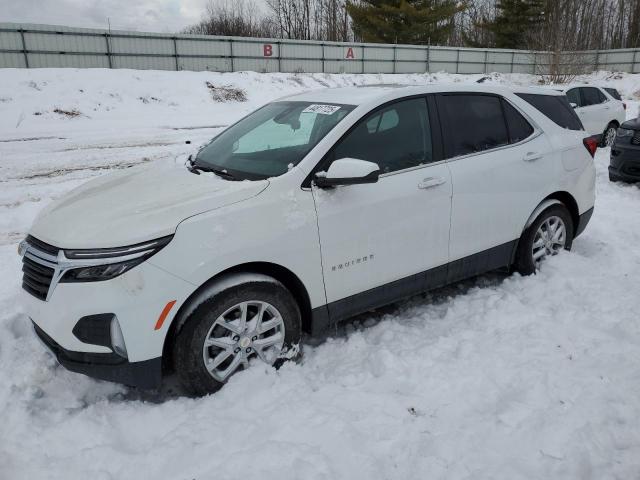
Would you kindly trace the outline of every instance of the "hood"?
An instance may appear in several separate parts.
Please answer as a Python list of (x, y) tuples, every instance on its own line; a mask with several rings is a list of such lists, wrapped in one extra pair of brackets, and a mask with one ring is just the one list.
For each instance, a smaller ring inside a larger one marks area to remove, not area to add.
[(626, 122), (622, 123), (621, 128), (633, 130), (640, 130), (640, 116), (637, 118), (625, 121)]
[(184, 165), (163, 162), (150, 164), (106, 175), (86, 183), (51, 204), (38, 215), (29, 234), (47, 243), (62, 248), (101, 248), (125, 246), (142, 242), (174, 233), (178, 224), (188, 217), (248, 199), (262, 192), (269, 184), (268, 180), (252, 181), (229, 181), (221, 178), (212, 173), (203, 172), (199, 175), (189, 172)]

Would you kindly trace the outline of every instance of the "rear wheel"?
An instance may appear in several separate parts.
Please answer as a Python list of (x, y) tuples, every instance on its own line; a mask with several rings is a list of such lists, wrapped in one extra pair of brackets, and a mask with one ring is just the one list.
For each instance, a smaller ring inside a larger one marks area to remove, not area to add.
[(523, 233), (519, 242), (516, 257), (515, 267), (522, 275), (530, 275), (540, 268), (541, 263), (549, 257), (556, 255), (561, 251), (571, 249), (574, 233), (573, 221), (567, 209), (562, 205), (556, 204), (544, 210), (536, 219)]
[(235, 373), (246, 368), (255, 361), (278, 367), (286, 360), (298, 358), (301, 333), (300, 312), (297, 304), (288, 290), (280, 282), (266, 280), (245, 283), (222, 291), (200, 304), (189, 317), (177, 336), (174, 349), (174, 364), (177, 375), (183, 387), (191, 394), (202, 395), (215, 392)]
[(601, 143), (600, 147), (611, 147), (614, 143), (616, 138), (617, 132), (617, 128), (614, 123), (610, 123), (605, 130), (602, 137)]

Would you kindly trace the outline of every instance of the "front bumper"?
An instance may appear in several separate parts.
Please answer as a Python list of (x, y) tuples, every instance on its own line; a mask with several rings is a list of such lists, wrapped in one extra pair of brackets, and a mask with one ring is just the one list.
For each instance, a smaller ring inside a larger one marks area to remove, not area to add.
[(114, 353), (98, 353), (76, 352), (64, 349), (32, 321), (35, 333), (54, 355), (59, 363), (68, 370), (95, 378), (146, 389), (155, 389), (160, 387), (162, 379), (162, 358), (160, 357), (138, 362), (130, 362), (124, 358)]
[[(196, 288), (192, 285), (147, 262), (143, 262), (124, 274), (108, 281), (73, 283), (59, 283), (46, 302), (25, 290), (22, 291), (22, 302), (26, 313), (36, 327), (38, 335), (56, 356), (60, 364), (72, 371), (81, 373), (97, 378), (145, 388), (154, 388), (158, 386), (161, 373), (161, 363), (166, 335), (180, 306)], [(115, 353), (110, 341), (93, 341), (73, 328), (87, 316), (117, 318), (125, 348), (124, 357)], [(160, 326), (157, 321), (168, 302), (173, 306)]]
[(610, 159), (609, 174), (614, 179), (630, 182), (640, 182), (640, 146), (629, 144), (622, 145), (617, 144), (612, 147)]

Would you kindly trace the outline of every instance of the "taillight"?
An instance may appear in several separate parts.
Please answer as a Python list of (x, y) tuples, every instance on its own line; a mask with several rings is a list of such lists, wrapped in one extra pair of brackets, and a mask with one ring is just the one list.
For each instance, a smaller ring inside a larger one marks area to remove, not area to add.
[(601, 135), (596, 135), (588, 137), (587, 137), (583, 139), (583, 143), (586, 148), (592, 157), (594, 157), (599, 144), (600, 136)]

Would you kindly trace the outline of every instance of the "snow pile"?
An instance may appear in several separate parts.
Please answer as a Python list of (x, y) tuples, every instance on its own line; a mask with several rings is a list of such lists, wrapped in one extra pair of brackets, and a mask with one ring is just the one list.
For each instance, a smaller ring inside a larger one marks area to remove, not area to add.
[[(474, 81), (481, 76), (425, 75), (313, 75), (65, 70), (0, 70), (0, 305), (0, 478), (15, 479), (235, 479), (241, 476), (287, 479), (368, 479), (433, 478), (576, 479), (637, 478), (640, 473), (640, 323), (637, 313), (637, 291), (640, 281), (640, 188), (607, 182), (608, 149), (599, 150), (596, 158), (598, 198), (592, 222), (574, 245), (574, 252), (553, 258), (538, 275), (531, 277), (488, 275), (361, 317), (323, 339), (306, 345), (304, 362), (274, 371), (259, 365), (235, 376), (221, 392), (200, 400), (174, 396), (170, 383), (160, 395), (150, 396), (65, 371), (49, 356), (35, 338), (18, 302), (21, 274), (16, 245), (39, 209), (81, 182), (114, 169), (185, 155), (239, 116), (273, 98), (306, 89), (345, 84), (444, 81)], [(637, 112), (640, 76), (622, 75), (609, 81), (630, 100), (628, 112)], [(245, 91), (247, 101), (214, 102), (205, 82)], [(491, 75), (491, 83), (536, 83), (534, 77)], [(603, 84), (608, 74), (599, 73), (585, 80)], [(55, 113), (55, 109), (81, 112), (76, 116)]]

